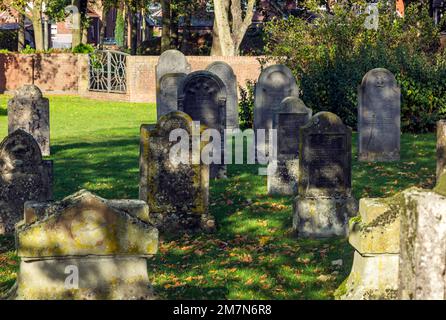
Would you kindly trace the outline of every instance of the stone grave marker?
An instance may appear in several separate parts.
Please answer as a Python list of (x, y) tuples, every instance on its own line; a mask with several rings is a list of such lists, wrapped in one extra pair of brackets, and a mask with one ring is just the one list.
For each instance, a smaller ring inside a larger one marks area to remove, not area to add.
[(15, 224), (21, 220), (23, 216), (24, 203), (29, 200), (44, 201), (50, 200), (52, 196), (52, 161), (46, 161), (42, 160), (41, 151), (36, 141), (31, 135), (20, 129), (18, 129), (6, 137), (0, 144), (0, 234), (9, 234), (13, 233)]
[(359, 160), (372, 162), (387, 161), (396, 161), (400, 159), (400, 152), (401, 92), (394, 75), (386, 69), (378, 68), (368, 72), (364, 77), (358, 91), (358, 113), (359, 151)]
[(159, 85), (157, 93), (157, 119), (159, 120), (162, 116), (174, 111), (178, 111), (178, 87), (187, 75), (184, 73), (169, 73), (162, 76), (159, 82)]
[(156, 73), (157, 89), (160, 80), (165, 74), (174, 73), (183, 73), (187, 74), (191, 72), (191, 67), (183, 53), (177, 50), (166, 50), (160, 55), (156, 69)]
[[(204, 231), (212, 231), (215, 227), (215, 220), (208, 214), (209, 180), (209, 165), (193, 162), (194, 151), (192, 149), (192, 139), (198, 139), (198, 145), (201, 153), (203, 143), (200, 147), (200, 133), (204, 128), (196, 128), (197, 132), (193, 129), (192, 119), (185, 113), (179, 111), (169, 113), (161, 118), (155, 127), (144, 125), (141, 128), (140, 178), (140, 199), (148, 203), (150, 210), (150, 215), (156, 226), (161, 232), (174, 234)], [(170, 141), (170, 134), (175, 130), (181, 130), (190, 138), (186, 145), (187, 152), (185, 159), (181, 159), (181, 154), (171, 153), (172, 147), (178, 143), (175, 136), (175, 141)]]
[(237, 78), (231, 66), (224, 62), (218, 61), (209, 65), (206, 70), (218, 76), (222, 80), (225, 85), (227, 92), (226, 117), (226, 128), (232, 129), (239, 128), (239, 114), (238, 93), (237, 84), (238, 86)]
[(221, 153), (220, 151), (221, 159), (220, 164), (211, 164), (210, 169), (210, 178), (226, 178), (226, 166), (224, 163), (224, 131), (226, 128), (226, 114), (227, 92), (224, 84), (220, 78), (211, 72), (205, 71), (196, 71), (187, 76), (180, 87), (178, 93), (178, 106), (179, 110), (185, 112), (191, 117), (193, 121), (199, 121), (208, 128), (218, 130), (221, 136), (220, 145)]
[(347, 234), (349, 218), (357, 215), (357, 202), (351, 194), (351, 129), (343, 124), (342, 120), (334, 114), (329, 112), (320, 112), (313, 117), (308, 124), (300, 129), (299, 166), (299, 194), (296, 198), (293, 221), (293, 227), (301, 237), (319, 237), (342, 236)]
[(21, 259), (15, 299), (57, 300), (61, 299), (80, 300), (111, 299), (115, 300), (146, 299), (153, 299), (154, 295), (148, 278), (146, 258), (156, 254), (158, 249), (158, 230), (149, 223), (148, 206), (143, 200), (109, 200), (103, 199), (87, 191), (83, 190), (56, 203), (30, 201), (25, 204), (24, 219), (18, 226), (16, 236), (16, 243), (18, 255)]
[(19, 129), (23, 130), (33, 136), (40, 148), (43, 156), (50, 156), (50, 123), (49, 118), (50, 114), (49, 109), (49, 100), (43, 97), (41, 90), (36, 85), (25, 85), (18, 90), (12, 99), (9, 100), (8, 105), (8, 132), (9, 134)]
[(297, 193), (297, 187), (299, 172), (299, 128), (306, 125), (312, 116), (312, 110), (306, 107), (302, 100), (297, 97), (287, 97), (282, 102), (279, 108), (274, 112), (273, 119), (273, 129), (277, 129), (277, 161), (269, 164), (268, 173), (268, 193), (274, 195), (293, 195)]

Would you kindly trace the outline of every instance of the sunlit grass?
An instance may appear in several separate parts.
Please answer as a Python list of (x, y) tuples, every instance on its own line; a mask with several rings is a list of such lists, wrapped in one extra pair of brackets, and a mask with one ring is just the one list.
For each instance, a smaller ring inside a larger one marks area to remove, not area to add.
[[(344, 239), (319, 240), (308, 240), (296, 239), (290, 230), (292, 222), (292, 199), (288, 197), (271, 197), (266, 194), (266, 177), (258, 175), (258, 166), (230, 165), (228, 170), (229, 180), (211, 182), (210, 210), (217, 220), (218, 230), (215, 234), (175, 239), (163, 239), (158, 255), (148, 260), (150, 278), (160, 298), (211, 299), (332, 299), (334, 291), (349, 273), (352, 261), (352, 249)], [(106, 198), (138, 198), (138, 184), (139, 128), (142, 123), (155, 123), (155, 105), (97, 101), (73, 97), (51, 96), (51, 123), (52, 155), (55, 171), (54, 184), (55, 198), (60, 199), (84, 187)], [(396, 163), (359, 163), (356, 159), (356, 134), (353, 138), (353, 191), (356, 197), (381, 197), (391, 195), (412, 185), (432, 187), (435, 170), (435, 138), (433, 134), (417, 135), (405, 134), (402, 138), (402, 160)], [(13, 242), (11, 238), (0, 237), (0, 293), (6, 291), (14, 283), (18, 266), (13, 251)], [(6, 109), (7, 97), (0, 95), (0, 140), (6, 135), (7, 129)], [(343, 259), (343, 267), (333, 267), (331, 261)]]

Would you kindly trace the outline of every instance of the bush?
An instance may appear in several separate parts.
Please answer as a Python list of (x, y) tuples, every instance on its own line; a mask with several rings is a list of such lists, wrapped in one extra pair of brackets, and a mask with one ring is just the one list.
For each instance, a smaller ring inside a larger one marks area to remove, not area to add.
[(402, 96), (402, 130), (413, 132), (422, 132), (431, 131), (435, 126), (436, 120), (446, 115), (446, 53), (440, 49), (439, 30), (434, 24), (425, 6), (413, 5), (408, 7), (404, 18), (398, 17), (395, 12), (386, 5), (380, 5), (379, 26), (378, 30), (368, 30), (363, 26), (367, 15), (357, 14), (364, 10), (364, 3), (359, 1), (355, 7), (344, 5), (335, 5), (332, 14), (317, 10), (310, 0), (306, 2), (307, 8), (314, 10), (316, 18), (312, 22), (292, 17), (285, 21), (275, 21), (267, 25), (266, 51), (272, 59), (289, 66), (297, 77), (303, 93), (302, 97), (306, 104), (316, 112), (325, 110), (337, 113), (350, 127), (357, 128), (357, 89), (363, 77), (369, 70), (379, 67), (385, 68), (394, 73), (401, 88)]
[(0, 49), (2, 50), (15, 51), (17, 50), (18, 40), (18, 36), (17, 31), (5, 30), (0, 30)]
[(249, 129), (253, 128), (254, 108), (255, 85), (255, 81), (249, 80), (246, 83), (246, 88), (239, 86), (240, 94), (241, 98), (239, 104), (239, 122), (241, 130)]
[(80, 54), (87, 54), (92, 53), (96, 50), (95, 49), (91, 44), (86, 44), (80, 43), (80, 44), (73, 48), (72, 51), (73, 53)]

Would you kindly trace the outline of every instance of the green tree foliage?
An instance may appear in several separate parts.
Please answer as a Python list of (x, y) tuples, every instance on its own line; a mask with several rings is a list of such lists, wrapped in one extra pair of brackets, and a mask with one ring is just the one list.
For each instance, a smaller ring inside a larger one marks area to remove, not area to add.
[(272, 59), (284, 63), (292, 68), (300, 83), (303, 93), (303, 99), (307, 105), (317, 111), (327, 110), (337, 113), (349, 125), (355, 128), (357, 123), (357, 88), (366, 72), (377, 67), (387, 68), (396, 75), (402, 91), (402, 126), (404, 130), (414, 132), (432, 131), (436, 120), (446, 115), (446, 52), (440, 49), (439, 30), (434, 24), (428, 12), (428, 7), (412, 4), (407, 8), (405, 17), (401, 18), (390, 8), (385, 5), (380, 5), (379, 16), (379, 26), (377, 30), (367, 29), (364, 24), (367, 17), (364, 1), (356, 1), (356, 5), (333, 5), (331, 14), (317, 10), (312, 1), (307, 1), (307, 5), (318, 17), (313, 20), (292, 17), (287, 20), (275, 20), (267, 26), (266, 50)]

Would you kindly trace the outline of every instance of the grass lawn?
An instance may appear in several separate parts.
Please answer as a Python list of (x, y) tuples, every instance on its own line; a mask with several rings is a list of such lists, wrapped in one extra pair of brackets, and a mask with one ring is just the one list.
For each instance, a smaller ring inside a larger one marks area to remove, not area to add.
[[(292, 199), (288, 197), (271, 197), (266, 194), (266, 177), (258, 176), (256, 166), (231, 165), (228, 169), (229, 180), (211, 182), (211, 212), (216, 218), (219, 227), (216, 234), (176, 239), (163, 239), (158, 255), (148, 261), (149, 275), (160, 298), (175, 299), (179, 298), (192, 299), (332, 299), (334, 291), (350, 272), (353, 250), (344, 239), (318, 240), (297, 240), (291, 233)], [(56, 201), (84, 187), (106, 198), (138, 198), (138, 185), (139, 128), (142, 123), (155, 123), (155, 105), (95, 101), (74, 97), (51, 96), (51, 149), (55, 172), (54, 191)], [(353, 189), (356, 197), (380, 197), (392, 195), (410, 186), (432, 187), (435, 170), (435, 138), (433, 134), (417, 135), (405, 134), (402, 138), (402, 162), (387, 164), (369, 164), (356, 162), (356, 144), (353, 151)], [(13, 238), (0, 237), (0, 294), (13, 285), (18, 267), (18, 261), (14, 254)], [(0, 95), (0, 140), (7, 134), (6, 104), (8, 97)], [(333, 267), (330, 261), (343, 259), (343, 267)]]

